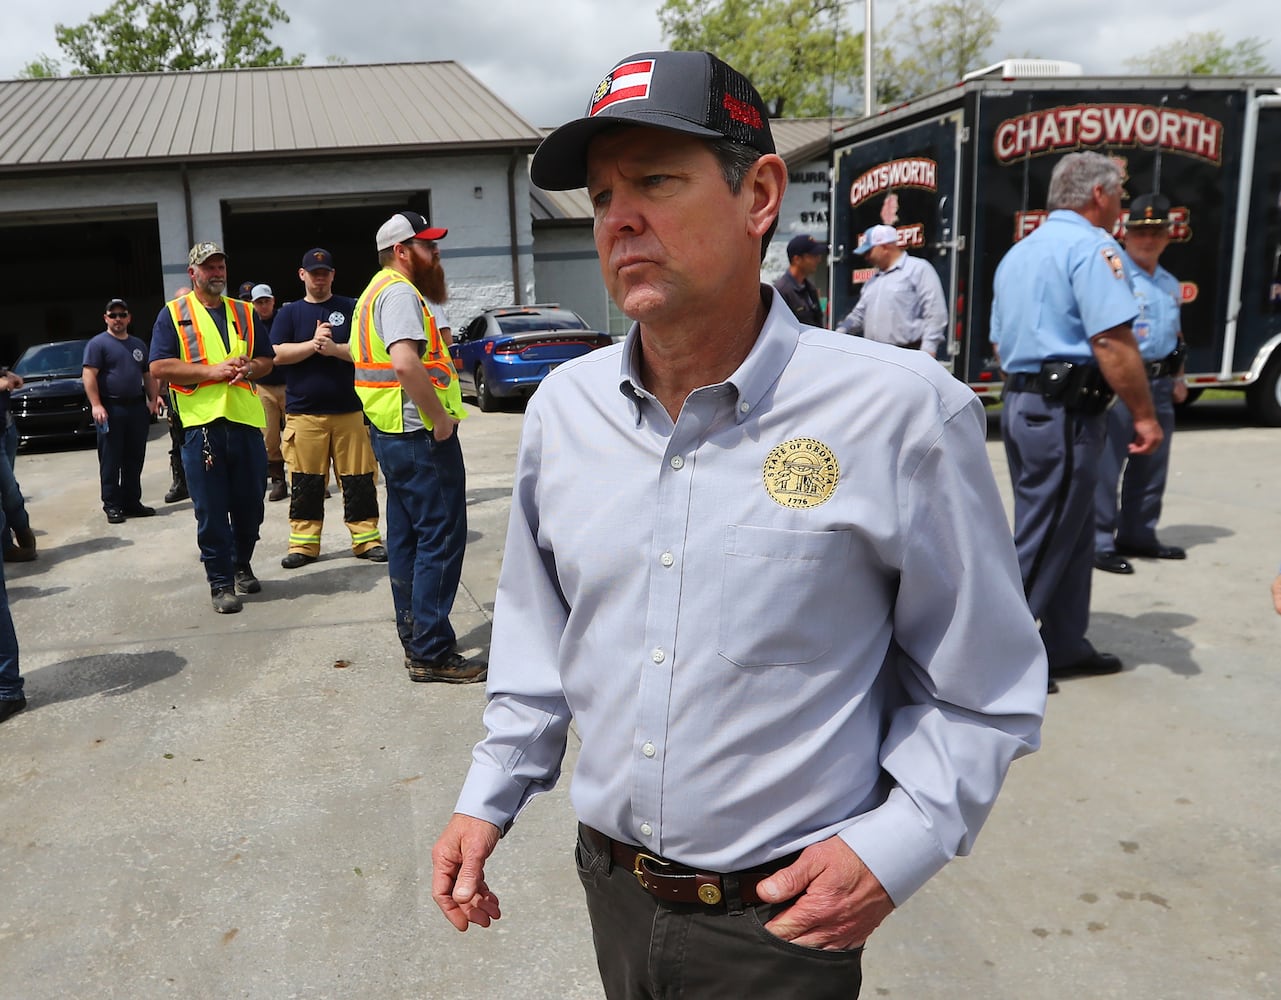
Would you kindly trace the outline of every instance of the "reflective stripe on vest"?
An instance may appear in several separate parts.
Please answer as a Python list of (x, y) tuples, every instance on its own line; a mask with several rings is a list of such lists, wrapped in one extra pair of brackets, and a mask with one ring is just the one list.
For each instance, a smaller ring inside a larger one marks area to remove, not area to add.
[[(222, 336), (206, 307), (192, 294), (166, 303), (177, 337), (180, 359), (188, 363), (215, 366), (233, 356), (243, 355), (252, 358), (254, 328), (249, 303), (223, 298), (228, 328), (228, 343), (224, 344)], [(219, 380), (205, 380), (192, 385), (170, 384), (184, 426), (198, 426), (223, 418), (257, 427), (266, 427), (266, 418), (255, 387), (246, 380), (231, 383)]]
[[(385, 268), (376, 274), (360, 297), (355, 310), (356, 330), (349, 342), (354, 365), (354, 385), (367, 415), (375, 427), (389, 433), (398, 433), (404, 430), (402, 388), (385, 344), (375, 329), (374, 310), (379, 296), (394, 283), (402, 282), (413, 288), (422, 308), (427, 347), (422, 361), (443, 408), (458, 420), (465, 416), (455, 370), (432, 313), (421, 295), (408, 279), (393, 269)], [(431, 420), (419, 408), (419, 415), (425, 427), (431, 428)]]

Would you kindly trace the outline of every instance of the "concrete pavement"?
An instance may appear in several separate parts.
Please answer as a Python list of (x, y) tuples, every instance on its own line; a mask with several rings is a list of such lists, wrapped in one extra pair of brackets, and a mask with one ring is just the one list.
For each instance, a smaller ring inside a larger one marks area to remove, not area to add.
[[(166, 439), (155, 427), (143, 485), (159, 516), (110, 527), (99, 511), (93, 450), (22, 454), (16, 466), (41, 547), (38, 562), (5, 567), (31, 708), (0, 727), (0, 998), (598, 998), (601, 994), (570, 850), (574, 830), (565, 784), (531, 806), (499, 849), (488, 872), (505, 912), (494, 928), (458, 935), (430, 903), (430, 846), (449, 814), (480, 727), (480, 688), (410, 684), (401, 665), (385, 569), (350, 557), (334, 497), (320, 562), (286, 572), (287, 503), (270, 504), (255, 567), (265, 587), (238, 616), (214, 615), (197, 558), (190, 504), (158, 504), (167, 482)], [(1246, 427), (1241, 406), (1199, 403), (1177, 433), (1162, 539), (1189, 548), (1187, 563), (1141, 561), (1134, 577), (1095, 574), (1093, 641), (1127, 662), (1119, 676), (1069, 681), (1050, 701), (1042, 752), (1017, 764), (972, 857), (956, 862), (883, 925), (867, 948), (863, 996), (910, 998), (1259, 998), (1281, 996), (1273, 955), (1281, 913), (1281, 836), (1276, 821), (1281, 775), (1273, 733), (1281, 686), (1281, 619), (1272, 612), (1266, 588), (1281, 556), (1281, 431)], [(521, 414), (474, 414), (461, 428), (468, 467), (470, 541), (454, 623), (467, 644), (486, 645)], [(994, 433), (989, 447), (1009, 505), (1001, 446)]]

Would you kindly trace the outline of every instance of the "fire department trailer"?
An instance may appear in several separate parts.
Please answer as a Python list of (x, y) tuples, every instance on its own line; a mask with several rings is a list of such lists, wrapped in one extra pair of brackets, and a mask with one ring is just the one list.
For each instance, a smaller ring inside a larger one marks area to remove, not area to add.
[[(1158, 190), (1172, 200), (1174, 222), (1172, 240), (1161, 261), (1183, 284), (1182, 324), (1189, 352), (1186, 370), (1193, 391), (1214, 387), (1245, 390), (1252, 415), (1262, 423), (1281, 426), (1281, 77), (1102, 78), (1060, 77), (1047, 79), (975, 79), (839, 130), (833, 140), (831, 298), (834, 321), (852, 308), (870, 272), (853, 250), (866, 227), (883, 222), (897, 227), (900, 246), (934, 264), (948, 298), (950, 320), (945, 363), (980, 395), (996, 398), (1002, 382), (987, 336), (995, 271), (1006, 250), (1043, 221), (1050, 173), (1061, 155), (1092, 149), (1115, 158), (1123, 167), (1127, 198)], [(1123, 230), (1125, 208), (1114, 233)]]

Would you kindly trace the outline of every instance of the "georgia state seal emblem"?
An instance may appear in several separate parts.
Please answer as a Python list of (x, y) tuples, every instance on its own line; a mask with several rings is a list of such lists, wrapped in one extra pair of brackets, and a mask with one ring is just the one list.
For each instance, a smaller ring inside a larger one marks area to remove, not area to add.
[(810, 438), (796, 438), (783, 443), (772, 449), (765, 459), (762, 472), (765, 489), (770, 498), (781, 506), (791, 509), (807, 509), (819, 506), (830, 498), (834, 492), (840, 476), (839, 465), (833, 451), (821, 442)]

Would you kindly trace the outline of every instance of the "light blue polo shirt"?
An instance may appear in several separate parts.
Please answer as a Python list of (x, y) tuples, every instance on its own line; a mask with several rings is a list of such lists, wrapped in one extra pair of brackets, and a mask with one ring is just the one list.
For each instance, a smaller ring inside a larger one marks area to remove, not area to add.
[(1088, 364), (1094, 361), (1089, 338), (1110, 329), (1133, 321), (1139, 314), (1128, 273), (1135, 270), (1117, 242), (1074, 210), (1056, 210), (1029, 236), (1012, 246), (997, 268), (989, 337), (999, 350), (1003, 370), (1010, 373), (1034, 373), (1047, 358)]

